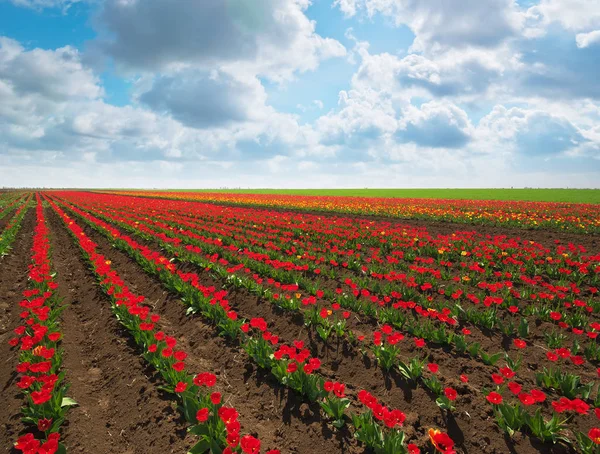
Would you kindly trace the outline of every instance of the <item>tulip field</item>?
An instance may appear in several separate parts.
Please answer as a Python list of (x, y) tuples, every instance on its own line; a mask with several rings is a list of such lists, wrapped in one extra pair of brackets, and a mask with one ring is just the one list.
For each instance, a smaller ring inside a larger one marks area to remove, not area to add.
[(0, 192), (0, 445), (6, 453), (312, 453), (342, 454), (490, 453), (600, 453), (600, 205), (571, 203), (382, 198), (188, 192), (94, 191), (9, 192)]

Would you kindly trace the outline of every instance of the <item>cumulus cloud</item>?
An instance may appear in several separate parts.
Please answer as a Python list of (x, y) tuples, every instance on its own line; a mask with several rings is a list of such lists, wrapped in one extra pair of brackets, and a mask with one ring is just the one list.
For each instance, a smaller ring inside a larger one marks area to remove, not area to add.
[(426, 147), (439, 148), (463, 148), (470, 140), (473, 128), (466, 113), (457, 106), (447, 102), (432, 101), (424, 104), (419, 108), (412, 106), (407, 107), (404, 111), (395, 138), (400, 142), (412, 142)]
[(11, 85), (12, 89), (17, 93), (25, 95), (35, 94), (56, 100), (63, 100), (75, 98), (96, 98), (102, 95), (103, 90), (99, 87), (97, 78), (90, 69), (86, 68), (81, 64), (79, 52), (75, 49), (69, 46), (53, 50), (35, 49), (25, 52), (23, 47), (17, 42), (5, 37), (0, 37), (0, 78)]
[(580, 33), (576, 35), (576, 44), (578, 48), (585, 48), (589, 47), (593, 45), (600, 45), (600, 30), (595, 30), (588, 33)]
[(322, 37), (315, 32), (315, 23), (309, 20), (304, 13), (309, 4), (307, 0), (269, 0), (249, 3), (242, 0), (211, 0), (179, 2), (175, 6), (171, 0), (106, 0), (97, 20), (100, 28), (110, 37), (101, 41), (100, 47), (122, 67), (135, 71), (141, 70), (156, 71), (183, 66), (200, 65), (206, 68), (229, 63), (244, 67), (246, 71), (264, 75), (279, 80), (290, 78), (295, 71), (305, 71), (315, 69), (321, 60), (345, 54), (345, 48), (336, 40)]
[[(99, 36), (80, 51), (69, 46), (58, 49), (29, 49), (17, 41), (0, 37), (0, 165), (10, 174), (46, 170), (48, 184), (125, 186), (154, 186), (159, 174), (161, 187), (264, 186), (265, 176), (271, 186), (410, 186), (456, 186), (459, 179), (475, 186), (546, 185), (549, 174), (556, 185), (596, 184), (600, 158), (600, 88), (596, 81), (600, 68), (599, 40), (596, 2), (545, 0), (526, 10), (512, 0), (469, 0), (465, 2), (400, 0), (336, 0), (334, 14), (375, 16), (379, 14), (410, 27), (416, 39), (406, 54), (370, 53), (368, 42), (355, 40), (351, 61), (356, 70), (334, 105), (319, 91), (293, 101), (298, 110), (321, 116), (301, 125), (299, 115), (279, 111), (269, 104), (270, 87), (284, 85), (317, 68), (323, 60), (347, 54), (338, 40), (318, 34), (316, 24), (307, 17), (310, 0), (267, 0), (251, 4), (244, 0), (211, 0), (180, 2), (161, 0), (104, 0), (92, 22)], [(117, 106), (107, 103), (100, 77), (90, 68), (99, 52), (116, 63), (117, 74), (132, 78), (131, 105)], [(29, 8), (65, 7), (75, 2), (56, 0), (11, 0)], [(14, 178), (3, 184), (20, 184)]]
[(432, 51), (452, 47), (458, 48), (467, 46), (486, 47), (496, 47), (508, 38), (516, 35), (522, 26), (523, 16), (512, 0), (468, 0), (459, 2), (442, 0), (436, 0), (424, 2), (417, 0), (338, 0), (334, 2), (346, 16), (352, 16), (362, 9), (370, 16), (380, 14), (390, 17), (398, 24), (407, 24), (416, 35), (413, 50)]
[(567, 30), (574, 31), (586, 31), (600, 27), (600, 8), (597, 1), (593, 0), (542, 0), (537, 4), (528, 9), (528, 15), (538, 19), (542, 24), (547, 25), (553, 23), (558, 23)]
[(14, 40), (0, 38), (0, 154), (20, 162), (41, 159), (65, 163), (72, 160), (117, 161), (151, 161), (156, 160), (183, 161), (211, 159), (223, 160), (236, 155), (239, 144), (252, 141), (267, 148), (269, 156), (290, 152), (296, 147), (307, 147), (316, 141), (297, 122), (293, 115), (279, 113), (267, 105), (264, 89), (256, 77), (232, 76), (222, 72), (207, 73), (195, 72), (175, 73), (179, 76), (157, 75), (139, 89), (140, 106), (113, 106), (103, 101), (103, 90), (96, 75), (82, 63), (79, 52), (69, 47), (54, 50), (26, 49)]
[(566, 118), (550, 114), (550, 113), (533, 109), (513, 108), (508, 109), (503, 106), (496, 106), (487, 116), (482, 119), (478, 126), (481, 134), (488, 138), (494, 138), (505, 146), (510, 143), (518, 154), (532, 156), (549, 156), (561, 154), (574, 149), (588, 142), (580, 130)]
[(260, 109), (266, 103), (266, 95), (262, 86), (256, 78), (241, 80), (223, 72), (215, 71), (208, 72), (190, 71), (183, 71), (170, 76), (158, 76), (149, 90), (141, 94), (140, 101), (155, 111), (168, 113), (181, 122), (189, 126), (199, 128), (222, 127), (234, 122), (240, 122), (258, 120), (261, 114)]

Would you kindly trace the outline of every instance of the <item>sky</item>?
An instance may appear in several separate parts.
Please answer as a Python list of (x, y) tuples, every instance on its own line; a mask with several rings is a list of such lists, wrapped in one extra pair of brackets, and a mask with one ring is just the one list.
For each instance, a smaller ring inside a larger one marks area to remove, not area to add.
[(220, 188), (553, 187), (600, 187), (600, 0), (6, 0), (0, 0), (0, 187)]

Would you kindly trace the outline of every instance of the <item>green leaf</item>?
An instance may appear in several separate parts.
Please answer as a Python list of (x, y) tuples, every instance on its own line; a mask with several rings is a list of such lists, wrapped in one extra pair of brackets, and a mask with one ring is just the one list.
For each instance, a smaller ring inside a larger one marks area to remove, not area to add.
[(78, 405), (78, 403), (74, 400), (71, 398), (67, 397), (63, 397), (61, 404), (61, 407), (74, 406)]
[(206, 436), (207, 439), (209, 434), (210, 434), (210, 430), (207, 424), (198, 424), (193, 426), (188, 429), (188, 432), (200, 437)]
[(205, 439), (201, 439), (197, 444), (192, 447), (190, 451), (188, 451), (188, 454), (202, 454), (206, 452), (210, 449), (210, 442)]

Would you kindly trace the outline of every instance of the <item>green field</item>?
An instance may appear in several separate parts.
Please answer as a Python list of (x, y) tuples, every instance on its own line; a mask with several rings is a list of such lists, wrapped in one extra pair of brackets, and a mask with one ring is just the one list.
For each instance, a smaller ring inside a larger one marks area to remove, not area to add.
[(342, 196), (375, 197), (423, 198), (465, 199), (478, 200), (513, 200), (559, 202), (586, 203), (600, 204), (600, 189), (213, 189), (179, 190), (174, 189), (169, 191), (196, 192), (212, 192), (235, 193), (266, 194), (308, 195), (317, 196)]

